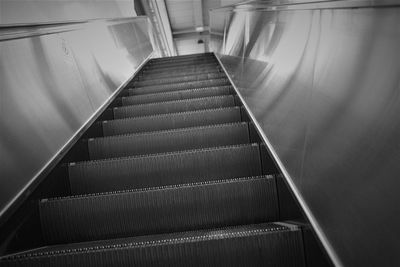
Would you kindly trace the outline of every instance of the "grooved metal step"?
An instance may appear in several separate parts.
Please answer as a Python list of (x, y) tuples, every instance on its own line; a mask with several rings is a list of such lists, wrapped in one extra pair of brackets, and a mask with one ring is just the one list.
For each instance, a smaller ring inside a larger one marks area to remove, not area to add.
[(190, 58), (182, 59), (166, 60), (162, 61), (158, 60), (153, 60), (149, 61), (147, 65), (149, 66), (153, 66), (169, 64), (176, 64), (183, 63), (185, 64), (190, 63), (195, 64), (196, 62), (207, 61), (214, 62), (218, 60), (214, 57), (212, 56), (210, 57), (206, 57)]
[(166, 71), (150, 73), (143, 74), (143, 73), (138, 74), (138, 79), (141, 80), (146, 80), (162, 78), (175, 77), (181, 77), (187, 75), (192, 75), (206, 73), (222, 73), (223, 71), (221, 67), (217, 65), (218, 66), (212, 67), (203, 68), (195, 69), (191, 69), (185, 68), (184, 70), (172, 71)]
[(171, 129), (218, 124), (225, 123), (237, 122), (241, 121), (241, 112), (239, 107), (231, 107), (227, 108), (204, 110), (177, 113), (173, 113), (150, 116), (139, 117), (101, 122), (104, 136), (108, 136), (141, 132), (165, 130)]
[(204, 97), (218, 96), (223, 95), (229, 95), (233, 91), (233, 87), (228, 85), (228, 86), (211, 87), (191, 89), (185, 90), (172, 91), (160, 93), (146, 94), (130, 96), (126, 97), (122, 97), (122, 105), (128, 105), (143, 104), (159, 102), (168, 101), (188, 99)]
[(216, 69), (204, 70), (193, 73), (188, 72), (190, 73), (181, 72), (174, 75), (169, 74), (165, 74), (155, 75), (157, 74), (151, 75), (144, 75), (138, 74), (136, 77), (135, 75), (134, 81), (147, 81), (157, 79), (172, 78), (176, 78), (183, 77), (189, 75), (201, 75), (206, 74), (223, 73), (223, 71), (219, 68), (214, 68)]
[(230, 85), (229, 79), (225, 78), (219, 78), (217, 79), (211, 79), (198, 81), (186, 82), (170, 84), (155, 85), (147, 86), (132, 88), (132, 90), (130, 90), (130, 94), (136, 95), (141, 94), (146, 94), (153, 93), (170, 91), (183, 90), (198, 88), (216, 86)]
[(157, 64), (171, 62), (176, 62), (193, 60), (202, 59), (215, 59), (214, 55), (210, 54), (211, 55), (206, 55), (192, 56), (186, 57), (180, 56), (168, 58), (169, 57), (159, 58), (154, 58), (149, 61), (149, 64)]
[(274, 221), (278, 220), (278, 207), (275, 181), (272, 176), (261, 176), (248, 178), (234, 179), (175, 185), (158, 188), (151, 188), (140, 190), (123, 191), (112, 193), (63, 198), (59, 199), (42, 200), (39, 205), (42, 227), (47, 243), (52, 244), (89, 241), (143, 235), (156, 234), (226, 226)]
[(222, 68), (217, 63), (213, 63), (211, 64), (205, 64), (194, 66), (177, 67), (171, 68), (166, 68), (147, 70), (145, 70), (141, 71), (142, 75), (147, 75), (164, 74), (169, 73), (173, 75), (184, 72), (198, 72), (207, 70), (212, 71)]
[(172, 70), (176, 71), (181, 70), (197, 70), (212, 69), (220, 67), (220, 66), (216, 60), (215, 62), (199, 64), (195, 65), (179, 66), (167, 67), (165, 66), (158, 68), (142, 69), (141, 72), (143, 74), (147, 74), (161, 72), (167, 72)]
[(171, 66), (171, 67), (178, 66), (188, 66), (202, 64), (214, 63), (218, 61), (214, 58), (199, 58), (197, 59), (189, 59), (176, 61), (162, 62), (154, 63), (150, 63), (146, 65), (145, 69), (157, 68)]
[(152, 115), (161, 114), (182, 112), (198, 110), (211, 109), (227, 107), (231, 107), (235, 106), (235, 101), (233, 95), (228, 95), (224, 96), (218, 96), (199, 98), (180, 100), (169, 101), (163, 102), (134, 105), (115, 107), (113, 110), (115, 120), (116, 119), (145, 116)]
[(154, 62), (158, 63), (159, 62), (177, 61), (181, 60), (185, 60), (201, 58), (209, 58), (207, 57), (215, 58), (213, 54), (211, 53), (197, 53), (199, 54), (182, 55), (178, 56), (164, 57), (156, 58), (152, 58), (149, 62), (153, 63)]
[(88, 147), (90, 159), (99, 159), (137, 155), (160, 153), (185, 150), (211, 147), (224, 146), (239, 144), (245, 144), (250, 142), (248, 123), (244, 122), (240, 123), (224, 124), (209, 126), (205, 126), (162, 131), (140, 133), (138, 134), (124, 135), (91, 139), (88, 140)]
[(210, 79), (224, 78), (226, 77), (224, 73), (219, 72), (215, 72), (213, 73), (198, 74), (192, 75), (188, 75), (180, 77), (161, 78), (143, 81), (134, 81), (133, 80), (132, 85), (136, 87), (152, 85), (161, 84), (166, 84), (175, 83), (186, 82), (203, 80)]
[(182, 68), (195, 66), (199, 66), (216, 64), (219, 62), (214, 59), (210, 60), (206, 60), (200, 59), (198, 60), (182, 62), (172, 62), (157, 64), (145, 66), (143, 70), (144, 72), (148, 70), (155, 70), (173, 68)]
[(71, 187), (72, 194), (80, 194), (101, 192), (168, 185), (204, 181), (225, 178), (231, 178), (262, 175), (262, 170), (258, 144), (241, 145), (212, 148), (148, 155), (73, 163), (69, 164), (69, 175)]
[(2, 258), (0, 260), (1, 266), (43, 267), (41, 266), (76, 267), (137, 266), (189, 266), (193, 267), (212, 266), (264, 266), (301, 267), (305, 266), (304, 252), (301, 229), (295, 225), (275, 223), (262, 224), (228, 227), (158, 235), (153, 235), (64, 245), (56, 246), (50, 246), (19, 254)]
[(207, 52), (203, 53), (196, 53), (183, 55), (173, 56), (164, 57), (154, 58), (150, 59), (153, 60), (158, 60), (156, 61), (163, 60), (170, 60), (188, 58), (202, 57), (207, 56), (213, 56), (213, 53), (211, 52)]

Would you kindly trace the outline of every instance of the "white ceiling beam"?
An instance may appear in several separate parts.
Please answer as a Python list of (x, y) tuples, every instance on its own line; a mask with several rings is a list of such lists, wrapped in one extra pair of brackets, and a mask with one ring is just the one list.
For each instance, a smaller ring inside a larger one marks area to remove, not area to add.
[(194, 24), (196, 31), (202, 32), (203, 30), (203, 13), (202, 0), (192, 0), (193, 8), (193, 12)]

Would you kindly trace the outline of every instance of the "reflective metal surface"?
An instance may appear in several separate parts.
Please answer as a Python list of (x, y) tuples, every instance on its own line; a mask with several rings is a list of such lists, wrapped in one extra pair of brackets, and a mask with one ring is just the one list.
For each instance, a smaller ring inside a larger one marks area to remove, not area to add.
[(270, 145), (271, 150), (324, 245), (336, 265), (355, 266), (400, 266), (400, 228), (400, 196), (398, 192), (400, 171), (400, 52), (400, 8), (397, 1), (337, 1), (300, 5), (273, 6), (285, 1), (272, 1), (268, 4), (255, 3), (235, 8), (216, 9), (211, 12), (211, 46), (227, 71)]
[(153, 48), (151, 41), (154, 37), (146, 17), (109, 20), (97, 20), (59, 25), (43, 25), (19, 27), (0, 27), (0, 34), (0, 158), (0, 215), (2, 215), (15, 198), (25, 193), (41, 172), (63, 148), (96, 113), (121, 85), (128, 81), (141, 64), (152, 54)]
[(33, 23), (47, 23), (57, 21), (84, 20), (91, 19), (125, 17), (129, 17), (136, 16), (134, 5), (134, 1), (126, 0), (67, 0), (0, 0), (0, 24)]

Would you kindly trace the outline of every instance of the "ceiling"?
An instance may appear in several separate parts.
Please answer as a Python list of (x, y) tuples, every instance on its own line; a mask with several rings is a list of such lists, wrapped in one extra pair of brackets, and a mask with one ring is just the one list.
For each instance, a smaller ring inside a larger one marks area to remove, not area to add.
[(243, 2), (240, 0), (164, 0), (168, 15), (170, 25), (176, 50), (178, 55), (208, 52), (209, 36), (209, 9), (240, 2)]
[(210, 36), (209, 31), (209, 9), (243, 2), (243, 0), (134, 0), (136, 13), (139, 15), (148, 15), (158, 36), (160, 45), (163, 49), (162, 54), (169, 56), (208, 52)]

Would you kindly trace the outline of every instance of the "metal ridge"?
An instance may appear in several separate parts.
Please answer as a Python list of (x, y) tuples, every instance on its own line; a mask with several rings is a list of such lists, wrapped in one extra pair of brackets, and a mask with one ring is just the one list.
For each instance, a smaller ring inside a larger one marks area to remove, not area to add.
[(53, 22), (39, 23), (33, 23), (11, 24), (0, 24), (0, 41), (6, 41), (10, 40), (26, 38), (35, 36), (39, 36), (65, 32), (78, 30), (84, 27), (85, 25), (95, 23), (119, 23), (137, 20), (147, 19), (147, 16), (139, 16), (135, 17), (109, 18), (82, 20), (58, 21)]
[(327, 9), (339, 9), (354, 8), (387, 7), (400, 6), (399, 1), (395, 0), (310, 0), (306, 1), (302, 0), (291, 0), (287, 1), (277, 0), (271, 0), (269, 1), (249, 1), (237, 4), (225, 6), (217, 8), (210, 9), (210, 11), (214, 11), (218, 12), (230, 10), (234, 12), (247, 11), (272, 11), (295, 10)]

